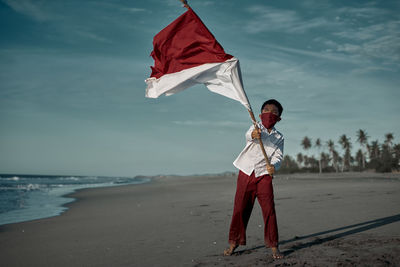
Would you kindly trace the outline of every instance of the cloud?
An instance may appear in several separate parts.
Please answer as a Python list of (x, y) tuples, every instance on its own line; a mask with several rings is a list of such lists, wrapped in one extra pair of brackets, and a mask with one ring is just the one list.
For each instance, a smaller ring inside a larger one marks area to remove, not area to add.
[(345, 7), (337, 9), (338, 13), (342, 16), (348, 16), (352, 18), (352, 19), (357, 18), (370, 18), (376, 16), (383, 16), (387, 14), (387, 11), (379, 8), (373, 7)]
[(245, 26), (245, 30), (249, 33), (272, 32), (300, 33), (303, 33), (311, 29), (331, 25), (333, 22), (328, 22), (325, 18), (321, 17), (317, 17), (312, 19), (305, 19), (299, 16), (297, 12), (290, 10), (286, 10), (263, 6), (253, 6), (246, 9), (250, 13), (252, 17)]
[(103, 1), (88, 1), (76, 2), (66, 5), (61, 1), (36, 0), (2, 0), (15, 11), (41, 23), (34, 25), (35, 29), (28, 34), (28, 38), (36, 38), (35, 43), (47, 43), (53, 45), (57, 42), (60, 46), (65, 45), (67, 49), (81, 48), (87, 46), (89, 42), (93, 42), (90, 50), (95, 52), (97, 47), (107, 44), (113, 43), (117, 46), (124, 46), (129, 41), (136, 39), (136, 35), (152, 30), (145, 22), (150, 12), (153, 12), (149, 9), (143, 8), (134, 3), (110, 3)]
[(80, 30), (78, 30), (74, 32), (76, 33), (76, 34), (86, 39), (88, 39), (104, 43), (112, 43), (112, 41), (106, 38), (92, 32)]
[(96, 2), (95, 5), (98, 6), (102, 6), (108, 8), (110, 8), (126, 12), (133, 13), (147, 12), (151, 12), (152, 11), (144, 8), (135, 7), (121, 4), (105, 2)]
[[(287, 34), (287, 38), (293, 39), (293, 34), (299, 33), (312, 35), (318, 33), (318, 37), (314, 38), (315, 46), (303, 50), (300, 44), (295, 48), (286, 46), (265, 44), (262, 46), (272, 49), (292, 54), (307, 56), (319, 59), (340, 62), (347, 62), (360, 65), (364, 63), (366, 69), (372, 70), (371, 65), (376, 64), (378, 59), (384, 64), (395, 65), (392, 70), (400, 65), (400, 20), (387, 19), (392, 14), (390, 10), (375, 7), (373, 3), (367, 3), (360, 7), (346, 7), (336, 8), (332, 7), (328, 10), (322, 11), (317, 8), (308, 8), (308, 13), (316, 15), (305, 19), (303, 10), (288, 10), (265, 6), (251, 6), (246, 10), (252, 15), (245, 27), (246, 32), (252, 34), (264, 32), (276, 32)], [(320, 35), (322, 29), (325, 33)]]
[[(320, 51), (305, 49), (294, 48), (280, 45), (275, 45), (263, 42), (259, 42), (255, 43), (253, 41), (252, 45), (261, 46), (259, 47), (267, 48), (270, 54), (274, 51), (281, 51), (287, 54), (297, 55), (311, 57), (316, 59), (333, 61), (336, 62), (350, 63), (354, 64), (363, 63), (362, 59), (350, 58), (342, 54), (338, 53), (334, 53), (334, 52), (330, 50)], [(323, 42), (332, 47), (336, 49), (338, 44), (329, 40), (324, 40), (318, 39), (319, 42)]]
[(125, 7), (121, 8), (121, 10), (126, 11), (132, 13), (145, 12), (149, 11), (147, 10), (142, 8), (128, 7)]
[(383, 9), (374, 7), (372, 2), (369, 6), (359, 7), (346, 7), (338, 9), (336, 12), (342, 18), (343, 26), (332, 34), (332, 37), (339, 37), (336, 51), (344, 53), (354, 57), (365, 58), (373, 60), (382, 60), (386, 64), (394, 64), (399, 66), (400, 62), (400, 20), (389, 19), (392, 11), (387, 9)]
[(352, 70), (352, 73), (356, 75), (360, 75), (369, 73), (384, 72), (391, 72), (395, 71), (391, 68), (379, 66), (366, 66), (368, 67), (359, 68)]
[[(0, 50), (0, 57), (4, 59), (0, 65), (0, 77), (2, 81), (0, 93), (0, 110), (24, 110), (29, 109), (37, 111), (56, 113), (68, 112), (74, 115), (78, 111), (96, 109), (100, 111), (115, 104), (114, 113), (118, 109), (130, 108), (144, 101), (144, 84), (141, 79), (144, 63), (139, 60), (133, 62), (128, 59), (113, 57), (108, 57), (89, 55), (82, 55), (51, 53), (47, 50), (43, 51), (33, 50)], [(134, 72), (138, 77), (132, 77)]]
[(175, 7), (180, 5), (181, 6), (183, 7), (183, 4), (180, 2), (176, 0), (166, 0), (162, 2), (169, 6), (175, 6)]
[(332, 1), (328, 0), (301, 0), (303, 1), (299, 1), (299, 4), (308, 10), (314, 9), (327, 10), (332, 8)]
[(344, 38), (354, 40), (362, 41), (374, 38), (377, 34), (386, 29), (385, 25), (383, 24), (376, 24), (378, 25), (373, 25), (366, 27), (352, 28), (349, 26), (346, 27), (341, 31), (332, 34), (342, 38)]
[(379, 59), (391, 64), (400, 64), (400, 21), (388, 21), (388, 22), (376, 24), (361, 28), (355, 29), (348, 29), (333, 34), (347, 40), (347, 41), (337, 45), (336, 51), (343, 52), (355, 56), (375, 59)]
[(23, 14), (32, 18), (33, 19), (37, 21), (45, 21), (50, 20), (55, 18), (55, 15), (49, 13), (44, 10), (44, 3), (42, 2), (27, 0), (3, 0), (3, 2), (13, 9), (15, 12)]

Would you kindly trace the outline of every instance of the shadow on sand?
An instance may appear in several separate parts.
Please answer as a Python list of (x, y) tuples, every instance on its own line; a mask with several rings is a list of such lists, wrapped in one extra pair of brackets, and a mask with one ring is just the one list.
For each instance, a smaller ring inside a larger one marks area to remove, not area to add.
[[(291, 242), (298, 241), (310, 238), (333, 233), (338, 231), (347, 230), (343, 232), (327, 236), (321, 238), (317, 238), (312, 241), (293, 245), (290, 249), (283, 252), (284, 255), (286, 256), (298, 250), (320, 244), (340, 238), (365, 231), (383, 226), (389, 224), (400, 221), (400, 214), (364, 222), (337, 228), (324, 231), (308, 235), (297, 237), (279, 242), (280, 246)], [(244, 250), (236, 251), (235, 254), (239, 254), (251, 252), (251, 251), (263, 248), (266, 246), (258, 246), (253, 248)]]

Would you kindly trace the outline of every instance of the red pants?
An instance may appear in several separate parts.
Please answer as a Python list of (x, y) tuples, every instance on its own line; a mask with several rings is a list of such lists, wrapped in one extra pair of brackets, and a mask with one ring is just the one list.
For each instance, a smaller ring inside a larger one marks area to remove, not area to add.
[(244, 245), (246, 244), (246, 229), (253, 207), (256, 196), (257, 198), (262, 210), (264, 222), (264, 241), (266, 246), (271, 247), (278, 247), (278, 236), (277, 221), (275, 211), (274, 199), (272, 181), (272, 177), (268, 175), (265, 175), (255, 178), (254, 172), (249, 176), (239, 170), (239, 173), (237, 183), (237, 188), (235, 197), (234, 208), (229, 234), (229, 244)]

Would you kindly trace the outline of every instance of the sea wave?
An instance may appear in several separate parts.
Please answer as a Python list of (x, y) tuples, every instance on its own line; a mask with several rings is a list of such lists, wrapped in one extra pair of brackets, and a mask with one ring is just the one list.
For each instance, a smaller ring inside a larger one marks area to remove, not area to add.
[(66, 177), (62, 179), (68, 180), (79, 181), (80, 178), (78, 177), (70, 176), (72, 177)]
[(16, 176), (12, 176), (14, 177), (0, 177), (0, 182), (1, 180), (12, 181), (19, 181), (20, 179), (20, 177)]
[(22, 185), (17, 185), (17, 189), (20, 190), (24, 190), (28, 191), (37, 190), (41, 189), (42, 185), (38, 184), (20, 184)]
[(63, 205), (75, 200), (65, 196), (77, 190), (87, 188), (117, 186), (127, 184), (142, 184), (150, 181), (150, 179), (135, 177), (116, 177), (94, 176), (49, 176), (27, 175), (0, 175), (0, 225), (56, 216), (68, 209)]

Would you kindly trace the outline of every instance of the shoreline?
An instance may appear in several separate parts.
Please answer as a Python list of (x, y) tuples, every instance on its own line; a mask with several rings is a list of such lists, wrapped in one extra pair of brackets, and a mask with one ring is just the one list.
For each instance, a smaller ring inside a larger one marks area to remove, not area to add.
[[(245, 265), (264, 266), (273, 262), (269, 252), (263, 246), (260, 208), (256, 203), (248, 227), (248, 246), (240, 247), (234, 256), (224, 258), (221, 253), (227, 245), (227, 237), (233, 205), (236, 181), (236, 175), (211, 176), (173, 176), (154, 178), (145, 184), (81, 189), (67, 196), (77, 199), (67, 204), (68, 210), (54, 217), (0, 226), (0, 262), (7, 266), (165, 266), (241, 266)], [(273, 179), (281, 249), (286, 255), (286, 259), (274, 262), (301, 266), (305, 264), (316, 266), (354, 263), (360, 265), (380, 263), (383, 259), (394, 265), (400, 264), (400, 207), (400, 175), (386, 177), (374, 174), (360, 175), (352, 174), (354, 179), (327, 175), (321, 179), (309, 174), (278, 175)]]
[[(62, 195), (59, 197), (70, 199), (69, 201), (61, 205), (60, 208), (67, 208), (56, 215), (29, 220), (24, 221), (1, 224), (0, 227), (9, 225), (29, 222), (52, 218), (60, 216), (72, 208), (73, 208), (74, 204), (79, 201), (79, 197), (75, 196), (78, 192), (83, 192), (87, 190), (97, 190), (112, 187), (135, 186), (139, 186), (145, 184), (161, 182), (176, 181), (180, 179), (193, 179), (211, 177), (232, 177), (236, 178), (237, 174), (233, 172), (224, 172), (226, 173), (219, 174), (187, 175), (189, 176), (181, 175), (161, 175), (147, 176), (143, 175), (137, 176), (133, 178), (148, 179), (148, 181), (136, 184), (118, 184), (105, 186), (78, 188), (71, 192)], [(362, 179), (373, 179), (400, 180), (400, 173), (387, 173), (365, 172), (332, 172), (328, 173), (302, 173), (280, 174), (276, 175), (273, 179), (288, 179), (315, 180), (328, 179), (332, 180), (339, 179), (353, 179), (357, 180)]]
[[(151, 182), (151, 178), (132, 177), (133, 181), (127, 183), (109, 182), (93, 183), (85, 184), (87, 183), (78, 184), (80, 183), (72, 184), (62, 184), (62, 187), (58, 186), (42, 189), (38, 186), (37, 190), (28, 190), (24, 192), (29, 197), (24, 197), (29, 200), (31, 198), (30, 194), (36, 194), (36, 198), (40, 194), (41, 203), (34, 202), (36, 199), (27, 203), (28, 208), (13, 209), (0, 214), (1, 215), (0, 226), (17, 223), (21, 223), (26, 222), (59, 216), (69, 209), (69, 205), (77, 200), (72, 195), (76, 192), (81, 190), (102, 188), (109, 187), (114, 187), (128, 185), (139, 185), (145, 183)], [(22, 177), (34, 177), (41, 178), (44, 176), (36, 175), (24, 175), (26, 176), (18, 175)], [(49, 175), (45, 177), (55, 177), (53, 178), (64, 177), (55, 175), (49, 176)], [(49, 201), (49, 206), (45, 201)], [(86, 176), (81, 176), (82, 178), (86, 178)], [(50, 184), (50, 186), (54, 186), (54, 184)], [(42, 206), (46, 204), (46, 208)], [(36, 181), (32, 180), (33, 184)], [(34, 185), (41, 185), (39, 183)], [(114, 178), (118, 180), (118, 177)], [(59, 185), (56, 182), (55, 185)], [(7, 217), (12, 219), (7, 219)]]

